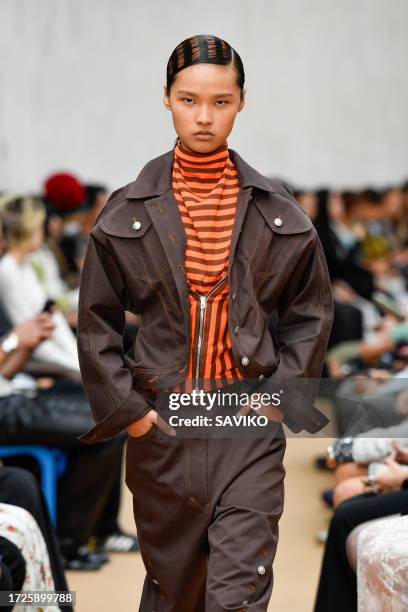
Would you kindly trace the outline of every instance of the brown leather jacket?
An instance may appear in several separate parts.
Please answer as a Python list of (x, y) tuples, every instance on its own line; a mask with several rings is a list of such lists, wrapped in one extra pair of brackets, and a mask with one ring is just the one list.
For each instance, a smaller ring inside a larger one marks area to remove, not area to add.
[[(83, 381), (96, 424), (78, 439), (91, 444), (112, 437), (154, 407), (144, 387), (166, 388), (181, 383), (185, 377), (191, 348), (188, 288), (184, 269), (185, 233), (171, 186), (173, 149), (146, 163), (136, 180), (113, 192), (92, 229), (81, 278), (78, 325), (78, 351)], [(238, 172), (240, 180), (236, 217), (231, 240), (228, 273), (230, 293), (228, 321), (233, 352), (239, 369), (246, 378), (261, 381), (271, 376), (283, 379), (309, 378), (316, 379), (320, 377), (333, 317), (333, 301), (325, 258), (313, 224), (290, 193), (279, 181), (267, 178), (254, 169), (233, 150), (228, 150)], [(284, 420), (293, 431), (318, 431), (328, 420), (312, 405), (314, 398), (309, 396), (309, 401), (298, 402), (289, 409)], [(125, 310), (141, 314), (141, 322), (134, 347), (124, 355), (122, 338), (125, 324)], [(278, 323), (274, 338), (267, 327), (273, 315)]]

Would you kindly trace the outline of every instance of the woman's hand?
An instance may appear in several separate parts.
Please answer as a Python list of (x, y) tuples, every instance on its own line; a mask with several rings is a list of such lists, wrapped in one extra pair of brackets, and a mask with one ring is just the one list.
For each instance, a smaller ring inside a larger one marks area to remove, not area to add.
[(141, 418), (133, 422), (127, 427), (127, 431), (131, 437), (140, 437), (146, 433), (155, 425), (168, 436), (173, 437), (177, 434), (176, 430), (153, 409), (152, 409)]
[[(408, 473), (407, 469), (400, 465), (391, 457), (384, 458), (384, 464), (388, 467), (376, 475), (374, 479), (375, 487), (378, 491), (378, 492), (385, 493), (400, 489), (404, 480), (408, 477)], [(368, 484), (366, 480), (364, 484)]]
[(149, 431), (154, 424), (157, 424), (157, 413), (153, 408), (141, 418), (131, 423), (127, 428), (129, 435), (133, 437), (138, 437), (143, 435)]
[[(405, 389), (399, 393), (396, 398), (395, 403), (395, 412), (398, 416), (405, 417), (408, 415), (408, 389)], [(407, 456), (407, 460), (404, 462), (408, 463), (408, 453)]]
[(402, 464), (408, 464), (408, 448), (404, 448), (399, 445), (394, 439), (392, 443), (393, 448), (395, 452), (395, 456), (394, 457), (395, 461)]

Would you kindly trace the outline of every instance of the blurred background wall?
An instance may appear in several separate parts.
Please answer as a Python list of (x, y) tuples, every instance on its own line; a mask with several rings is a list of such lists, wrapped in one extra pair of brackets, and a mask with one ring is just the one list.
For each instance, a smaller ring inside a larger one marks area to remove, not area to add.
[(103, 181), (111, 190), (132, 180), (148, 160), (172, 148), (175, 137), (170, 114), (162, 103), (166, 64), (171, 51), (181, 40), (195, 33), (211, 33), (226, 39), (241, 54), (247, 77), (246, 108), (239, 114), (228, 144), (260, 171), (310, 188), (326, 185), (337, 188), (373, 186), (406, 180), (408, 173), (408, 82), (406, 71), (408, 52), (408, 1), (402, 0), (227, 0), (223, 2), (184, 0), (143, 2), (135, 0), (1, 0), (0, 8), (0, 190), (38, 190), (45, 176), (55, 170), (70, 170), (86, 181)]

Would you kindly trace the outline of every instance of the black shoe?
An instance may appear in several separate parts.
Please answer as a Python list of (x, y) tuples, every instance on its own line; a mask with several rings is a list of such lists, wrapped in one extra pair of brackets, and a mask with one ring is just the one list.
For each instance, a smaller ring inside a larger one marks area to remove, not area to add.
[(110, 560), (109, 556), (103, 552), (101, 552), (94, 550), (90, 549), (87, 545), (82, 545), (78, 550), (79, 553), (88, 555), (93, 560), (102, 564), (109, 562)]
[(327, 462), (326, 455), (322, 455), (315, 458), (314, 463), (315, 467), (319, 470), (324, 471), (333, 471), (332, 468), (328, 467)]
[(104, 563), (108, 560), (107, 556), (96, 553), (85, 552), (84, 547), (80, 547), (75, 553), (67, 555), (63, 555), (63, 563), (65, 569), (81, 571), (94, 571), (100, 569)]

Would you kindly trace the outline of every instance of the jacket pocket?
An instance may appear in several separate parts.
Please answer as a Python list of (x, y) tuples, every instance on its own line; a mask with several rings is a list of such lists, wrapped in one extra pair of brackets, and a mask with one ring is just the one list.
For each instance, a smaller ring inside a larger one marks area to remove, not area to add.
[(154, 434), (154, 433), (158, 428), (158, 426), (154, 423), (152, 423), (152, 424), (148, 431), (143, 434), (139, 436), (135, 436), (131, 435), (128, 431), (128, 440), (131, 439), (129, 440), (139, 441), (144, 440)]
[[(238, 342), (240, 343), (245, 354), (249, 359), (249, 365), (251, 365), (254, 370), (258, 373), (270, 375), (274, 372), (277, 367), (277, 363), (275, 359), (273, 364), (269, 365), (265, 365), (260, 363), (254, 356), (252, 351), (247, 347), (246, 343), (239, 333), (236, 337), (238, 338)], [(247, 368), (247, 366), (244, 367)]]

